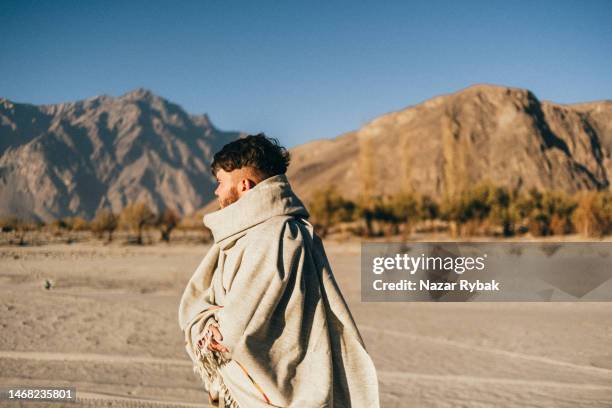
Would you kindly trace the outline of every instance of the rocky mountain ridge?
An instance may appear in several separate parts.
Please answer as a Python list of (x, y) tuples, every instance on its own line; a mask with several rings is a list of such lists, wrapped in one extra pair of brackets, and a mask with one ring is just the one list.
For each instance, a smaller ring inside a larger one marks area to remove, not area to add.
[[(358, 130), (325, 140), (316, 140), (291, 149), (292, 161), (287, 174), (298, 195), (307, 202), (317, 189), (335, 183), (345, 197), (355, 199), (362, 193), (377, 195), (393, 194), (408, 189), (440, 199), (484, 180), (515, 189), (562, 190), (571, 193), (581, 190), (609, 190), (612, 177), (612, 100), (563, 105), (540, 100), (529, 90), (495, 85), (479, 84), (380, 116)], [(99, 96), (72, 103), (37, 106), (0, 99), (0, 215), (16, 215), (47, 220), (72, 215), (91, 217), (98, 208), (110, 207), (117, 212), (129, 201), (144, 200), (156, 211), (170, 206), (182, 214), (201, 214), (218, 208), (214, 195), (215, 181), (209, 171), (212, 156), (226, 143), (245, 134), (237, 132), (224, 132), (217, 129), (206, 115), (190, 115), (178, 106), (144, 89), (137, 89), (119, 97)]]
[(362, 192), (378, 195), (395, 193), (403, 189), (416, 191), (440, 200), (445, 194), (453, 194), (486, 179), (496, 184), (519, 190), (534, 187), (543, 190), (561, 190), (571, 193), (581, 190), (609, 190), (612, 177), (612, 101), (604, 101), (566, 105), (540, 100), (529, 90), (501, 86), (480, 84), (378, 117), (357, 131), (347, 133), (331, 140), (318, 140), (292, 149), (293, 161), (288, 174), (299, 194), (308, 198), (318, 187), (335, 183), (346, 197), (355, 198)]
[(145, 200), (156, 212), (168, 207), (182, 214), (191, 213), (214, 197), (215, 181), (208, 169), (213, 155), (223, 144), (240, 137), (241, 133), (221, 131), (213, 125), (207, 115), (190, 115), (179, 106), (144, 89), (137, 89), (118, 97), (99, 96), (76, 102), (38, 106), (13, 102), (0, 98), (0, 215), (14, 215), (47, 221), (61, 217), (77, 215), (90, 218), (102, 207), (110, 207), (117, 213), (130, 201)]

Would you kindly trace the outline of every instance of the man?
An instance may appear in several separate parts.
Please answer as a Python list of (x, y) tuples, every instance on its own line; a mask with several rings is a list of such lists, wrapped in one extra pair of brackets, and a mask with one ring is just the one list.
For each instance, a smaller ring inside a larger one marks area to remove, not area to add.
[(379, 407), (378, 383), (376, 371), (351, 314), (335, 280), (321, 241), (308, 221), (309, 213), (292, 190), (285, 174), (291, 155), (274, 140), (259, 134), (232, 141), (215, 154), (211, 168), (219, 183), (215, 193), (222, 209), (203, 216), (203, 222), (212, 232), (214, 243), (194, 273), (183, 294), (179, 308), (179, 324), (185, 335), (185, 347), (194, 363), (194, 371), (200, 374), (208, 392), (209, 402), (212, 407), (371, 408)]

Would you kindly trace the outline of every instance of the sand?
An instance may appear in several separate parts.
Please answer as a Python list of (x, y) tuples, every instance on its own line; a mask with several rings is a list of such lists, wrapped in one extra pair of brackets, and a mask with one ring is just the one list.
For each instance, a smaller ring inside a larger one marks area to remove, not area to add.
[[(145, 247), (80, 243), (22, 247), (0, 247), (0, 386), (76, 386), (78, 405), (124, 407), (207, 406), (205, 392), (183, 347), (183, 338), (177, 320), (177, 308), (182, 290), (207, 249), (205, 244), (153, 245)], [(612, 303), (360, 303), (359, 244), (327, 242), (326, 248), (340, 286), (348, 301), (378, 371), (382, 407), (612, 407)], [(0, 400), (2, 406), (64, 406), (58, 403), (9, 403)], [(46, 279), (50, 281), (51, 289), (44, 289)]]

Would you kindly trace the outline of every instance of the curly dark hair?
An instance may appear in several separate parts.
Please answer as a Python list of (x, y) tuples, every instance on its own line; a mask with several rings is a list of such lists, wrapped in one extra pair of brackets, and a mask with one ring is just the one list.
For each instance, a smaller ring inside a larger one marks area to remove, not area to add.
[(263, 133), (259, 133), (255, 135), (249, 135), (226, 144), (220, 151), (215, 154), (211, 166), (211, 170), (214, 176), (220, 168), (227, 172), (249, 166), (255, 169), (264, 179), (279, 174), (285, 174), (290, 161), (290, 153), (284, 147), (280, 146), (277, 139), (268, 137)]

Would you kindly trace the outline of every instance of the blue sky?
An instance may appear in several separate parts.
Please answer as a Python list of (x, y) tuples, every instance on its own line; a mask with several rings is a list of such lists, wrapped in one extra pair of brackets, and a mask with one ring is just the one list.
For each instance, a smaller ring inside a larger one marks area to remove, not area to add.
[(437, 95), (453, 92), (476, 83), (490, 83), (529, 88), (541, 99), (565, 103), (612, 99), (612, 1), (425, 1), (421, 2), (293, 1), (203, 1), (148, 2), (115, 1), (56, 1), (36, 2), (3, 0), (0, 4), (0, 95), (15, 101), (39, 104), (71, 101), (101, 94), (117, 96), (142, 86), (184, 107), (190, 113), (208, 113), (216, 126), (224, 130), (263, 131), (290, 147), (315, 139), (330, 138), (358, 128), (379, 115), (413, 105)]

